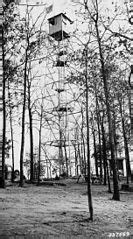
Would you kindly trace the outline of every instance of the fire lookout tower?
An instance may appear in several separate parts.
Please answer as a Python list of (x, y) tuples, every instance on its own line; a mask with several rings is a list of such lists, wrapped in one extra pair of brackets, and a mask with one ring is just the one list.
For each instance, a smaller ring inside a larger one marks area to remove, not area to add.
[[(67, 129), (68, 127), (68, 111), (70, 111), (70, 107), (68, 107), (67, 99), (67, 95), (65, 87), (66, 84), (65, 79), (65, 69), (67, 66), (67, 48), (65, 43), (70, 37), (69, 30), (70, 32), (70, 26), (72, 22), (64, 13), (60, 13), (60, 14), (54, 16), (48, 19), (49, 25), (49, 34), (56, 42), (57, 40), (58, 50), (55, 66), (57, 67), (58, 77), (58, 82), (57, 86), (55, 90), (57, 92), (58, 104), (56, 108), (56, 110), (58, 117), (59, 133), (59, 137), (58, 142), (55, 142), (54, 146), (59, 148), (59, 158), (60, 170), (60, 174), (64, 171), (63, 167), (65, 158), (66, 172), (68, 175), (68, 159), (67, 155), (66, 146), (69, 146), (69, 134)], [(63, 154), (63, 147), (64, 149), (64, 157)]]

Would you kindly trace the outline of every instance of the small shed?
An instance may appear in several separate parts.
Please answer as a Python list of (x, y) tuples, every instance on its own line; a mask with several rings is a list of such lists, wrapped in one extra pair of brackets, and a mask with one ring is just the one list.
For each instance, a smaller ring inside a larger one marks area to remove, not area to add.
[(63, 13), (61, 13), (48, 19), (49, 23), (49, 35), (53, 37), (54, 39), (58, 41), (63, 41), (61, 40), (71, 37), (69, 36), (70, 24), (72, 24), (72, 21)]

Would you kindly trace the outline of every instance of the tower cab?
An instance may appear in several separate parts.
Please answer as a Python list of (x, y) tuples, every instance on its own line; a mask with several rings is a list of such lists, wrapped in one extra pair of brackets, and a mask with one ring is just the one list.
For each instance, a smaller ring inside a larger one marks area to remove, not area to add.
[(61, 13), (48, 19), (49, 25), (49, 35), (55, 39), (57, 41), (62, 41), (62, 40), (70, 37), (69, 33), (70, 29), (70, 24), (74, 23), (63, 13)]

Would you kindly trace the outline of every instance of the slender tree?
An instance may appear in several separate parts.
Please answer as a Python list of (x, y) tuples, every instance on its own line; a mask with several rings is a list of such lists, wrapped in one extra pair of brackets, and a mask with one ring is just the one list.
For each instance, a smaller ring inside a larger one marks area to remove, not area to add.
[(14, 139), (13, 124), (13, 118), (12, 114), (13, 106), (11, 100), (11, 96), (10, 87), (9, 78), (8, 81), (8, 94), (9, 108), (9, 118), (10, 124), (11, 138), (11, 142), (12, 156), (12, 175), (11, 180), (13, 184), (14, 181)]
[(90, 220), (93, 220), (93, 209), (92, 200), (91, 185), (91, 181), (90, 164), (90, 138), (89, 133), (90, 135), (89, 128), (89, 115), (88, 108), (89, 110), (89, 106), (88, 102), (89, 104), (88, 88), (88, 50), (88, 46), (86, 46), (85, 51), (85, 77), (86, 93), (86, 119), (87, 135), (87, 175), (88, 179), (87, 181), (88, 197), (88, 203), (90, 215)]
[(32, 113), (31, 98), (31, 82), (30, 78), (32, 78), (31, 73), (31, 64), (29, 64), (29, 73), (30, 77), (27, 77), (27, 81), (28, 95), (27, 94), (28, 100), (28, 106), (29, 120), (30, 136), (30, 182), (32, 183), (34, 179), (34, 171), (33, 173), (34, 169), (33, 171), (34, 163), (34, 156), (33, 147), (34, 149), (33, 140), (33, 118)]
[(39, 149), (38, 164), (38, 186), (40, 184), (40, 180), (41, 168), (41, 144), (42, 140), (41, 142), (42, 134), (42, 126), (43, 112), (43, 104), (42, 102), (41, 107), (40, 120), (39, 135)]
[(120, 93), (119, 91), (118, 95), (118, 99), (119, 107), (121, 118), (122, 129), (124, 142), (124, 148), (125, 152), (126, 166), (127, 180), (127, 184), (129, 184), (129, 177), (131, 174), (130, 162), (129, 158), (129, 154), (128, 143), (126, 131), (125, 126), (124, 114), (123, 113), (122, 105), (123, 97), (121, 100)]
[[(3, 188), (5, 188), (5, 153), (6, 137), (6, 110), (5, 93), (6, 86), (5, 75), (5, 47), (4, 49), (5, 45), (4, 43), (5, 43), (4, 33), (5, 27), (4, 27), (5, 25), (3, 20), (2, 31), (2, 58), (3, 76), (3, 80), (2, 84), (3, 88), (2, 95), (3, 111), (2, 110), (3, 116), (3, 127), (2, 144), (2, 176), (0, 186)], [(4, 11), (3, 13), (3, 18), (4, 16)]]
[(94, 24), (96, 33), (96, 38), (98, 45), (99, 51), (99, 55), (101, 67), (101, 73), (103, 81), (104, 89), (106, 104), (108, 121), (109, 135), (110, 146), (111, 152), (111, 156), (113, 175), (113, 187), (114, 191), (113, 192), (113, 199), (116, 200), (120, 200), (120, 195), (119, 191), (118, 178), (116, 165), (116, 161), (114, 153), (114, 141), (113, 128), (111, 112), (110, 106), (109, 95), (109, 91), (108, 80), (109, 74), (107, 74), (105, 66), (105, 62), (103, 52), (102, 43), (102, 39), (100, 35), (99, 26), (99, 4), (97, 0), (95, 0), (93, 3), (95, 14), (92, 15), (89, 9), (88, 2), (89, 1), (84, 1), (85, 5), (85, 9), (86, 9), (90, 17)]

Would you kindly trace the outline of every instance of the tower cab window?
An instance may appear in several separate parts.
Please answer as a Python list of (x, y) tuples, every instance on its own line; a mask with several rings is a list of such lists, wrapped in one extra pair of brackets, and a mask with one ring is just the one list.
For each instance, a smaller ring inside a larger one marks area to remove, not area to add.
[(52, 25), (56, 25), (57, 23), (57, 19), (53, 18), (50, 20), (50, 24)]

